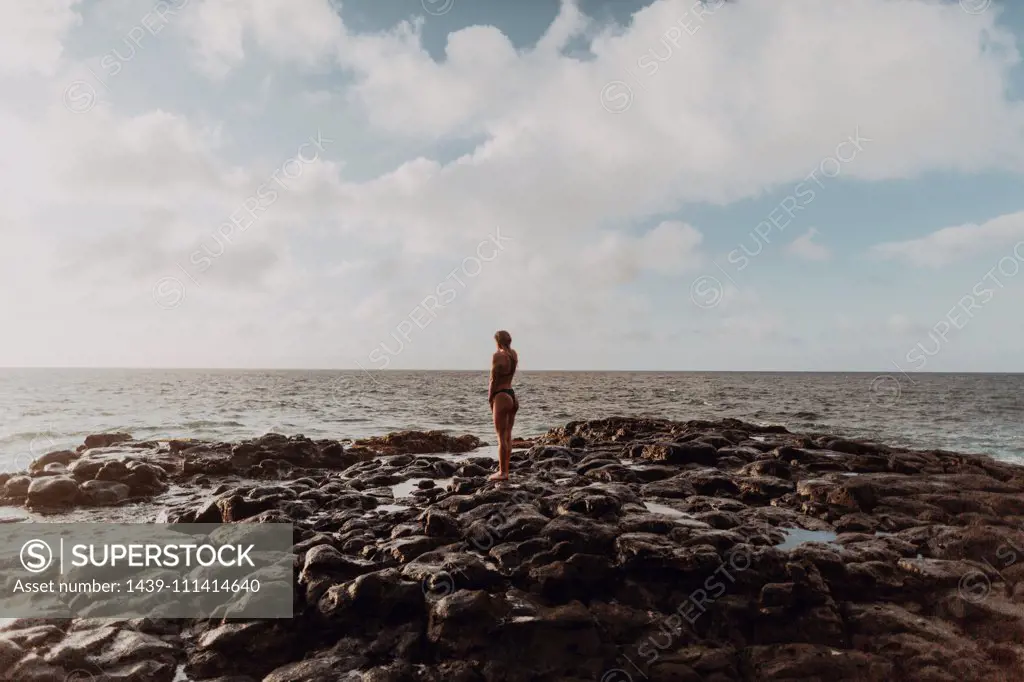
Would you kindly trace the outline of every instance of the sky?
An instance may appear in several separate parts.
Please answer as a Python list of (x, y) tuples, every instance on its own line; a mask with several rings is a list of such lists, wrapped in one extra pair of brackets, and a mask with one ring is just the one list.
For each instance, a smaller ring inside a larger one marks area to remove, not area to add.
[(5, 199), (0, 205), (0, 367), (107, 367), (487, 369), (495, 330), (507, 328), (527, 370), (1024, 371), (1024, 205), (1023, 6), (986, 0), (739, 0), (616, 2), (609, 0), (48, 0), (0, 4), (0, 177)]

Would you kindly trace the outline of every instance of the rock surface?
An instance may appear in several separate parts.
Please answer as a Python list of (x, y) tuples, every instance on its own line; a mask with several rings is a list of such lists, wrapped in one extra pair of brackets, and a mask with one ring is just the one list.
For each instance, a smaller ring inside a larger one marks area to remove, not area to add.
[(439, 431), (418, 432), (414, 431), (403, 431), (379, 437), (355, 441), (354, 447), (370, 450), (381, 455), (443, 453), (441, 452), (460, 453), (468, 452), (486, 444), (474, 436), (468, 435), (453, 437)]
[[(291, 522), (295, 528), (295, 610), (291, 621), (23, 620), (0, 626), (0, 679), (59, 680), (77, 670), (99, 679), (170, 682), (181, 665), (189, 680), (321, 682), (340, 680), (504, 681), (557, 680), (913, 681), (1024, 680), (1024, 468), (975, 455), (913, 451), (731, 420), (678, 422), (617, 418), (573, 423), (551, 431), (512, 455), (512, 482), (490, 484), (495, 458), (472, 456), (475, 439), (406, 432), (345, 447), (340, 443), (273, 434), (236, 444), (103, 442), (75, 453), (54, 455), (4, 484), (9, 498), (76, 504), (125, 504), (141, 497), (163, 507), (169, 522)], [(208, 497), (181, 503), (168, 488), (207, 489)]]

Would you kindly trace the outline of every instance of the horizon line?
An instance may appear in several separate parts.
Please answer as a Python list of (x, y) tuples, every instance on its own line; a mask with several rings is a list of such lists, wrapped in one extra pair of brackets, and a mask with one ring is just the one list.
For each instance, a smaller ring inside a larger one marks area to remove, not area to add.
[[(735, 370), (701, 369), (524, 369), (518, 373), (601, 373), (724, 374), (831, 374), (920, 375), (945, 375), (998, 374), (1005, 375), (1024, 374), (1024, 371), (998, 370), (911, 371), (873, 370), (844, 370), (840, 369), (820, 370), (745, 369)], [(434, 369), (412, 368), (380, 369), (350, 368), (262, 367), (196, 367), (150, 366), (118, 367), (114, 366), (0, 366), (0, 371), (9, 370), (82, 370), (115, 371), (205, 371), (232, 372), (362, 372), (366, 373), (443, 372), (487, 373), (490, 369), (462, 369), (454, 368)]]

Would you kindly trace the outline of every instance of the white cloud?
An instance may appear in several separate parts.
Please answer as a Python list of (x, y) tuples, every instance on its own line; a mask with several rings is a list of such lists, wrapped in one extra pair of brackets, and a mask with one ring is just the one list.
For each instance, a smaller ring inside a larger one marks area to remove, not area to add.
[(825, 261), (831, 258), (831, 251), (825, 246), (817, 243), (813, 241), (814, 237), (819, 235), (819, 231), (812, 227), (802, 235), (798, 237), (788, 245), (787, 250), (790, 253), (802, 259), (814, 261)]
[(214, 79), (222, 79), (245, 60), (245, 38), (253, 40), (258, 47), (276, 59), (306, 67), (327, 64), (345, 38), (345, 31), (341, 19), (327, 0), (261, 0), (255, 3), (244, 0), (192, 0), (192, 6), (182, 19), (190, 36), (194, 62), (203, 73)]
[[(994, 251), (1001, 248), (1012, 248), (1024, 239), (1024, 211), (996, 217), (979, 225), (973, 223), (943, 228), (917, 239), (881, 243), (872, 247), (872, 252), (882, 258), (900, 260), (914, 266), (937, 268), (980, 254)], [(1019, 250), (1024, 254), (1024, 246)]]
[(81, 18), (76, 9), (81, 0), (34, 0), (30, 2), (18, 2), (10, 1), (0, 3), (0, 76), (8, 75), (35, 74), (50, 76), (55, 73), (63, 52), (63, 40), (70, 30), (81, 22)]
[(606, 276), (615, 283), (620, 284), (631, 282), (646, 271), (666, 275), (680, 274), (695, 267), (703, 260), (698, 248), (703, 238), (700, 232), (690, 225), (675, 221), (664, 221), (639, 238), (608, 232), (600, 241), (584, 250), (582, 257), (582, 269), (602, 279)]
[[(122, 101), (75, 116), (62, 108), (61, 95), (82, 64), (67, 64), (61, 42), (76, 21), (75, 4), (7, 4), (0, 14), (0, 44), (26, 50), (6, 61), (8, 72), (54, 74), (40, 87), (54, 93), (44, 106), (0, 103), (0, 153), (20, 163), (0, 171), (11, 196), (0, 217), (0, 245), (7, 249), (0, 284), (26, 295), (0, 304), (4, 320), (46, 315), (1, 349), (17, 361), (63, 352), (85, 364), (109, 364), (126, 342), (141, 364), (211, 364), (233, 357), (227, 347), (244, 343), (246, 357), (291, 352), (298, 363), (345, 353), (358, 358), (498, 226), (514, 240), (467, 288), (429, 337), (455, 358), (477, 343), (464, 337), (501, 326), (527, 331), (549, 358), (575, 358), (571, 342), (601, 347), (604, 340), (647, 328), (665, 312), (626, 285), (650, 274), (673, 278), (700, 265), (703, 246), (713, 238), (704, 224), (666, 218), (696, 203), (725, 204), (796, 184), (857, 131), (870, 140), (840, 169), (843, 179), (907, 178), (931, 171), (1020, 170), (1024, 152), (1024, 111), (1006, 95), (1017, 56), (1013, 35), (994, 24), (995, 11), (971, 17), (951, 3), (873, 0), (728, 3), (704, 19), (697, 33), (680, 33), (678, 20), (693, 9), (693, 0), (660, 0), (638, 12), (628, 27), (597, 27), (569, 1), (535, 47), (517, 47), (495, 26), (472, 26), (448, 35), (444, 59), (434, 62), (423, 45), (421, 21), (405, 22), (388, 31), (363, 35), (346, 26), (327, 0), (192, 0), (175, 23), (187, 42), (161, 41), (161, 49), (184, 48), (201, 76), (226, 80), (256, 58), (288, 66), (284, 75), (258, 74), (249, 108), (233, 101), (229, 111), (162, 93), (159, 107), (125, 75), (117, 84)], [(365, 130), (347, 131), (365, 149), (381, 137), (408, 144), (404, 160), (367, 181), (364, 168), (319, 161), (219, 258), (197, 288), (176, 270), (245, 201), (279, 164), (265, 139), (235, 139), (234, 111), (260, 111), (266, 126), (292, 130), (304, 120), (281, 119), (272, 92), (293, 87), (321, 111), (350, 104), (363, 114)], [(715, 337), (782, 342), (781, 317), (744, 308), (754, 282), (742, 282), (743, 291), (727, 288)], [(153, 306), (153, 285), (160, 276), (179, 276), (190, 288), (185, 304), (169, 313)], [(615, 115), (601, 105), (602, 88), (619, 79), (634, 89), (630, 109)], [(828, 252), (809, 231), (790, 246), (799, 256), (822, 259)], [(434, 152), (438, 139), (469, 150), (454, 160)], [(90, 329), (70, 350), (60, 340), (67, 327)], [(679, 323), (698, 319), (682, 285)], [(588, 59), (565, 56), (567, 44), (588, 43)], [(665, 58), (652, 73), (637, 62), (652, 52)], [(807, 35), (815, 35), (814, 58), (808, 58)], [(964, 249), (942, 244), (941, 255)], [(35, 15), (44, 6), (63, 10)]]
[[(1012, 36), (992, 23), (991, 13), (971, 18), (954, 7), (934, 3), (867, 0), (847, 4), (811, 0), (786, 6), (754, 0), (723, 5), (695, 34), (666, 45), (672, 53), (653, 76), (638, 70), (637, 60), (654, 49), (666, 55), (665, 35), (693, 2), (660, 1), (638, 12), (628, 30), (600, 33), (592, 40), (593, 61), (574, 60), (549, 49), (516, 50), (494, 27), (470, 27), (449, 36), (446, 60), (436, 64), (422, 48), (417, 27), (408, 23), (385, 35), (351, 36), (340, 57), (358, 79), (349, 94), (366, 111), (366, 122), (384, 133), (425, 138), (485, 136), (473, 152), (445, 165), (423, 157), (369, 183), (345, 185), (324, 200), (346, 207), (352, 229), (369, 230), (413, 250), (445, 251), (453, 235), (489, 223), (517, 225), (539, 239), (553, 232), (572, 233), (629, 226), (694, 202), (727, 203), (800, 181), (829, 157), (857, 155), (840, 169), (843, 178), (907, 178), (931, 169), (1020, 168), (1024, 155), (1024, 111), (1005, 98), (1010, 68), (1017, 58)], [(617, 116), (601, 108), (600, 93), (610, 79), (630, 80), (627, 71), (642, 74), (644, 89), (635, 84), (633, 106)], [(800, 47), (806, 34), (820, 37), (814, 60)], [(858, 131), (867, 140), (858, 153), (850, 144), (836, 148)], [(565, 19), (566, 36), (583, 24)], [(574, 5), (565, 3), (562, 16), (574, 16)]]

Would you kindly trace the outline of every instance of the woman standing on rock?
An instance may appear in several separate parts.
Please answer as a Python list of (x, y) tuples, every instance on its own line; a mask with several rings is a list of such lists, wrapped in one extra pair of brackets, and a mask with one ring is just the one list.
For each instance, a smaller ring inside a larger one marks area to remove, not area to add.
[(495, 333), (494, 337), (497, 344), (497, 351), (493, 354), (489, 388), (489, 402), (491, 406), (495, 429), (499, 442), (499, 471), (491, 476), (490, 480), (508, 480), (511, 450), (511, 433), (519, 406), (511, 383), (518, 364), (518, 353), (511, 348), (511, 335), (506, 331), (502, 330)]

